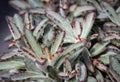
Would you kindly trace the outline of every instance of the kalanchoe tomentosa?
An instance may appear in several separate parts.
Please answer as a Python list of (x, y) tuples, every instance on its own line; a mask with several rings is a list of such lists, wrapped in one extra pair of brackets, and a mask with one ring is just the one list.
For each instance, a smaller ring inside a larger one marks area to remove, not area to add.
[(103, 0), (11, 0), (10, 3), (12, 6), (18, 10), (18, 14), (15, 14), (13, 17), (7, 16), (6, 19), (11, 33), (12, 34), (5, 38), (6, 42), (8, 39), (11, 43), (9, 47), (13, 49), (12, 51), (1, 55), (0, 58), (0, 80), (3, 81), (7, 81), (7, 80), (11, 81), (40, 82), (119, 82), (120, 72), (120, 42), (120, 10), (118, 0), (113, 1), (107, 0), (101, 1)]

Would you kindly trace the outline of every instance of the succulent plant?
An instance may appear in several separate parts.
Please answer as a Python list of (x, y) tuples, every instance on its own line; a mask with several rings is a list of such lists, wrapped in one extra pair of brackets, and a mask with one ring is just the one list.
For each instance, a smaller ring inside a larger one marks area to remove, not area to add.
[[(120, 80), (120, 40), (120, 10), (119, 5), (117, 0), (111, 2), (111, 0), (103, 0), (105, 1), (99, 0), (10, 0), (10, 4), (19, 11), (13, 17), (7, 16), (6, 18), (11, 34), (4, 39), (10, 42), (9, 48), (12, 48), (12, 51), (4, 53), (0, 57), (0, 81), (10, 82), (14, 81), (19, 82), (24, 82), (22, 81), (29, 82), (119, 82)], [(115, 10), (116, 6), (118, 8)]]

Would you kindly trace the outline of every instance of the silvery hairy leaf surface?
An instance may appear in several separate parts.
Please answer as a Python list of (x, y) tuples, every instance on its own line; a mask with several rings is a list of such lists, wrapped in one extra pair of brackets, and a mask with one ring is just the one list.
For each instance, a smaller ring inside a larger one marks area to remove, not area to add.
[(9, 52), (4, 53), (0, 55), (0, 81), (7, 82), (5, 81), (14, 82), (12, 81), (19, 82), (59, 82), (119, 82), (120, 80), (120, 22), (120, 0), (10, 0), (10, 5), (19, 11), (14, 16), (6, 16), (6, 20), (8, 24), (9, 29), (11, 33), (9, 36), (6, 36), (5, 40), (10, 42), (9, 48), (13, 49)]

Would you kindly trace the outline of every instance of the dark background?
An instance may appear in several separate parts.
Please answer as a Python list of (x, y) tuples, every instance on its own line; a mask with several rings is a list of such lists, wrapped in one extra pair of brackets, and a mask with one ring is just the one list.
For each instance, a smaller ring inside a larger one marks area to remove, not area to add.
[(3, 40), (6, 36), (10, 34), (10, 32), (5, 19), (6, 16), (13, 16), (15, 12), (18, 12), (16, 10), (9, 5), (9, 0), (0, 0), (0, 54), (2, 54), (4, 52), (8, 51), (8, 45), (9, 43), (8, 42), (4, 42), (4, 40)]

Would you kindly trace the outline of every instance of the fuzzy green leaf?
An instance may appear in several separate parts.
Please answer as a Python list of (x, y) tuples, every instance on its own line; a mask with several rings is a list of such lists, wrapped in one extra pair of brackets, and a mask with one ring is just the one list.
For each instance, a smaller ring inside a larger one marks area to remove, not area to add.
[(38, 74), (30, 72), (25, 72), (23, 73), (19, 73), (12, 76), (11, 75), (11, 79), (15, 81), (18, 80), (23, 80), (31, 78), (41, 78), (41, 79), (45, 78), (45, 76)]
[(102, 1), (102, 3), (103, 7), (106, 12), (107, 14), (108, 12), (108, 17), (110, 18), (112, 22), (117, 23), (115, 24), (120, 25), (120, 18), (116, 13), (114, 9), (107, 3)]
[(47, 15), (47, 17), (53, 21), (54, 23), (55, 21), (55, 25), (56, 24), (64, 31), (72, 36), (73, 36), (72, 26), (70, 25), (69, 21), (64, 18), (57, 13), (52, 11), (46, 11)]
[(69, 56), (68, 58), (71, 62), (72, 63), (80, 56), (82, 56), (80, 54), (83, 50), (85, 48), (82, 48), (78, 50)]
[(82, 41), (71, 45), (62, 52), (62, 55), (66, 55), (72, 51), (78, 48), (81, 48), (85, 46), (86, 45), (86, 41)]
[(39, 58), (43, 55), (40, 45), (38, 44), (33, 36), (31, 31), (27, 29), (25, 29), (25, 35), (29, 43), (36, 54), (37, 57)]
[(12, 35), (14, 39), (17, 39), (21, 37), (21, 35), (18, 28), (16, 27), (12, 18), (8, 16), (9, 17), (6, 17), (7, 22)]
[(75, 22), (75, 23), (73, 27), (73, 31), (75, 36), (78, 37), (78, 35), (82, 34), (81, 33), (82, 28), (80, 22), (76, 21)]
[(25, 27), (28, 29), (31, 29), (29, 30), (33, 29), (33, 25), (32, 24), (33, 20), (31, 19), (33, 19), (31, 14), (29, 13), (25, 13), (24, 18)]
[(34, 32), (33, 30), (33, 34), (36, 38), (38, 34), (40, 31), (43, 31), (44, 24), (49, 20), (47, 19), (42, 20), (37, 26), (36, 25)]
[(120, 75), (120, 64), (117, 58), (113, 57), (110, 57), (111, 69), (112, 67), (114, 71)]
[(86, 80), (87, 76), (87, 69), (85, 65), (80, 61), (76, 64), (77, 75), (76, 73), (76, 80), (79, 82), (84, 82)]
[(82, 41), (71, 45), (62, 52), (60, 57), (58, 61), (57, 63), (56, 61), (55, 67), (58, 69), (61, 65), (62, 64), (64, 59), (66, 55), (74, 50), (76, 50), (76, 49), (84, 47), (86, 43), (86, 41)]
[(96, 78), (98, 82), (105, 82), (104, 79), (103, 75), (102, 74), (99, 70), (96, 70)]
[(83, 38), (87, 38), (88, 35), (91, 30), (92, 27), (95, 19), (95, 14), (96, 13), (92, 12), (90, 13), (89, 13), (83, 21), (82, 24), (82, 28), (83, 26), (81, 37)]
[(45, 9), (41, 8), (32, 8), (34, 9), (30, 9), (29, 12), (29, 13), (36, 14), (40, 14), (44, 15), (45, 13)]
[(30, 8), (30, 5), (24, 1), (16, 0), (11, 0), (10, 3), (15, 9), (22, 10), (29, 8)]
[(90, 58), (90, 54), (87, 48), (85, 48), (82, 53), (83, 61), (84, 59), (85, 65), (86, 65), (88, 70), (93, 73), (95, 71), (91, 60)]
[(66, 58), (64, 65), (64, 72), (67, 73), (72, 71), (72, 69), (71, 62), (67, 59)]
[(0, 70), (6, 70), (13, 69), (17, 69), (21, 68), (25, 66), (24, 62), (20, 61), (7, 61), (3, 62), (0, 62)]
[(64, 43), (76, 43), (77, 41), (75, 40), (77, 39), (68, 34), (66, 34), (64, 39)]
[(39, 73), (42, 75), (42, 73), (36, 66), (33, 60), (32, 60), (28, 58), (27, 58), (25, 62), (26, 67), (28, 71), (31, 71)]
[(61, 44), (63, 40), (64, 34), (64, 32), (60, 32), (56, 37), (55, 41), (51, 48), (51, 54), (55, 54), (56, 50), (57, 51)]
[(41, 1), (39, 0), (28, 0), (28, 3), (34, 8), (39, 7), (43, 7), (43, 5)]
[(10, 58), (16, 55), (18, 53), (16, 51), (13, 51), (6, 53), (1, 56), (0, 59), (1, 60), (5, 60)]
[(91, 50), (90, 49), (91, 56), (96, 56), (100, 54), (101, 53), (106, 50), (106, 46), (107, 46), (109, 42), (105, 43), (97, 43), (93, 46)]
[(15, 13), (14, 17), (13, 21), (14, 20), (16, 25), (20, 31), (22, 34), (23, 32), (24, 25), (23, 20), (20, 16), (21, 15), (16, 14)]
[(81, 15), (85, 12), (88, 11), (92, 11), (96, 9), (92, 6), (90, 5), (84, 5), (86, 6), (81, 6), (77, 7), (73, 14), (75, 17)]

